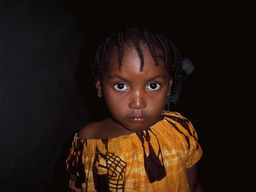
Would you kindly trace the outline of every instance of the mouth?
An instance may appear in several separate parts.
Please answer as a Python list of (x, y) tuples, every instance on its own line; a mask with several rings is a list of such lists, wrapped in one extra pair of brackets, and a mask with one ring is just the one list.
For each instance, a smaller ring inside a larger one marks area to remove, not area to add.
[(135, 123), (144, 123), (148, 118), (144, 116), (132, 116), (134, 117), (130, 117), (128, 118), (130, 122)]

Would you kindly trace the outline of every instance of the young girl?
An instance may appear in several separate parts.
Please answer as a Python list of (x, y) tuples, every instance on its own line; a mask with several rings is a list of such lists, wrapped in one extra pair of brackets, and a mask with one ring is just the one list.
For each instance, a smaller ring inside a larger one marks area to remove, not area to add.
[(166, 101), (171, 92), (172, 85), (177, 82), (181, 66), (181, 62), (178, 50), (165, 36), (156, 33), (152, 33), (147, 30), (133, 27), (122, 32), (114, 33), (98, 48), (95, 61), (92, 66), (93, 73), (95, 77), (98, 96), (104, 98), (109, 111), (110, 117), (104, 120), (86, 125), (75, 135), (70, 153), (66, 161), (67, 170), (70, 172), (69, 191), (128, 191), (170, 191), (174, 192), (189, 191), (199, 191), (199, 184), (196, 171), (196, 164), (202, 156), (202, 150), (197, 141), (197, 135), (191, 123), (177, 112), (164, 111)]

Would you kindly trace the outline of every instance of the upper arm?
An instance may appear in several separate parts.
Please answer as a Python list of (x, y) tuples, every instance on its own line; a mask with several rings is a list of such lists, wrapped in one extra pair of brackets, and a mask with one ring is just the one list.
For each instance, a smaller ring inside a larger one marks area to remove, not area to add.
[(202, 192), (204, 191), (198, 179), (197, 165), (195, 163), (195, 165), (188, 169), (187, 170), (187, 174), (188, 182), (190, 187), (190, 191), (193, 192)]

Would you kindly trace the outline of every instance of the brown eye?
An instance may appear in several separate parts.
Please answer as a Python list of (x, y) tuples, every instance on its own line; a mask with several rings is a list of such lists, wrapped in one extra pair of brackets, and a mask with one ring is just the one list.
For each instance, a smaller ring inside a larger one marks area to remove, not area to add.
[(159, 84), (154, 82), (155, 83), (150, 83), (147, 87), (148, 90), (153, 91), (157, 90), (161, 87), (160, 86)]
[(125, 84), (121, 83), (116, 83), (118, 84), (115, 84), (114, 88), (119, 91), (124, 91), (128, 90), (128, 88)]

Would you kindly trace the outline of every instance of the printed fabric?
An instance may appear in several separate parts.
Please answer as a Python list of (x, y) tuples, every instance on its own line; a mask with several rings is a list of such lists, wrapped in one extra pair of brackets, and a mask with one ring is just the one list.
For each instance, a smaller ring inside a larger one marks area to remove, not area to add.
[(83, 192), (98, 192), (149, 191), (170, 191), (174, 192), (189, 191), (189, 187), (186, 175), (186, 170), (194, 165), (202, 157), (202, 150), (198, 142), (197, 134), (193, 126), (187, 119), (176, 112), (163, 111), (164, 119), (154, 125), (146, 130), (135, 133), (129, 135), (125, 135), (109, 139), (87, 139), (79, 138), (76, 132), (66, 163), (67, 170), (70, 174), (69, 186), (70, 191)]

